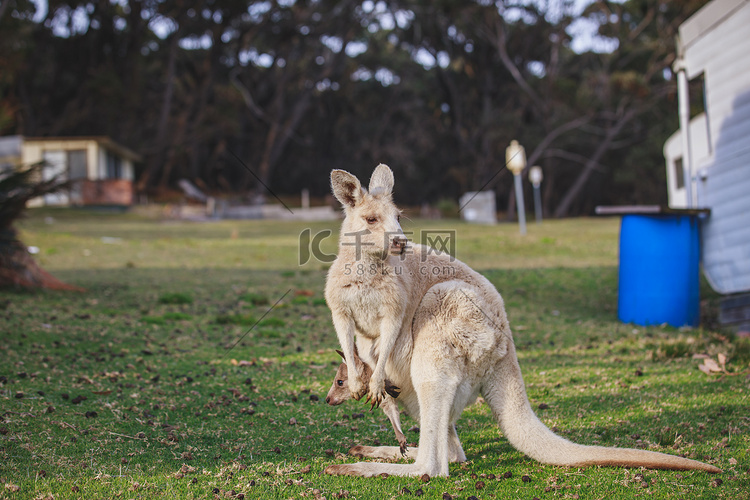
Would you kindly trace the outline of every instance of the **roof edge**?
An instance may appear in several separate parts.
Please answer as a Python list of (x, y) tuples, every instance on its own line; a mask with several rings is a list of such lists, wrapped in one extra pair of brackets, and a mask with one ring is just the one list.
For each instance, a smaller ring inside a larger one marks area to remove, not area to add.
[(94, 141), (106, 149), (110, 150), (131, 161), (138, 162), (142, 161), (142, 156), (134, 151), (114, 141), (108, 136), (40, 136), (30, 137), (22, 136), (23, 142), (68, 141), (66, 142), (81, 141)]
[(715, 28), (738, 10), (750, 2), (750, 0), (714, 0), (705, 5), (679, 26), (679, 35), (681, 45), (686, 48), (696, 41), (696, 40)]

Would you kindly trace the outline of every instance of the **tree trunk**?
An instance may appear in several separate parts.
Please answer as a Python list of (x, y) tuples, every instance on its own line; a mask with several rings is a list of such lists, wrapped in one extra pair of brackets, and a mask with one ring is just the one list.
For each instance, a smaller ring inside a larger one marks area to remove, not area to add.
[(25, 288), (42, 288), (55, 290), (76, 291), (82, 292), (84, 289), (62, 282), (38, 266), (36, 262), (29, 254), (25, 246), (17, 240), (0, 245), (0, 287)]
[(174, 89), (176, 68), (176, 61), (179, 50), (179, 43), (180, 33), (178, 29), (172, 35), (166, 77), (166, 84), (162, 99), (162, 103), (155, 141), (153, 145), (153, 153), (149, 159), (147, 165), (138, 182), (137, 187), (138, 191), (143, 191), (156, 175), (162, 166), (165, 156), (165, 151), (167, 147), (167, 135), (169, 119), (171, 113)]
[(0, 1), (0, 19), (1, 21), (10, 3), (10, 0), (6, 0), (4, 1)]
[(611, 146), (613, 141), (625, 125), (638, 114), (636, 109), (630, 109), (621, 116), (619, 120), (606, 130), (605, 137), (599, 144), (593, 155), (589, 157), (581, 171), (571, 187), (567, 191), (554, 213), (555, 218), (565, 217), (568, 213), (573, 203), (580, 194), (589, 178), (598, 165), (601, 158), (608, 151)]

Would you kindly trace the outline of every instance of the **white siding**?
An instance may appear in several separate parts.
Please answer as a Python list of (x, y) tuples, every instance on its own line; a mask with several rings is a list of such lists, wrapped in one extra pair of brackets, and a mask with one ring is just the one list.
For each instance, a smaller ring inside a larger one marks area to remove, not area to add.
[[(685, 48), (685, 59), (689, 79), (704, 74), (706, 93), (706, 112), (710, 134), (703, 129), (691, 122), (691, 140), (695, 161), (694, 170), (698, 173), (697, 192), (700, 206), (711, 208), (711, 214), (702, 224), (702, 250), (703, 270), (713, 288), (722, 293), (750, 291), (750, 37), (747, 30), (750, 25), (750, 0), (713, 0), (680, 27), (680, 32)], [(664, 145), (667, 161), (682, 153), (678, 133)], [(670, 203), (681, 200), (670, 183)], [(705, 143), (706, 154), (700, 154), (701, 142)]]
[[(678, 188), (678, 179), (676, 178), (675, 163), (677, 159), (682, 158), (682, 139), (679, 131), (670, 137), (665, 144), (664, 151), (667, 169), (668, 204), (672, 208), (687, 208), (687, 195), (685, 187)], [(698, 166), (705, 162), (709, 152), (707, 125), (705, 114), (700, 114), (690, 121), (691, 149), (693, 161), (692, 170), (693, 175), (698, 171)], [(699, 193), (694, 189), (694, 199), (698, 199), (698, 206), (704, 206), (698, 197)], [(684, 183), (684, 178), (679, 181)]]

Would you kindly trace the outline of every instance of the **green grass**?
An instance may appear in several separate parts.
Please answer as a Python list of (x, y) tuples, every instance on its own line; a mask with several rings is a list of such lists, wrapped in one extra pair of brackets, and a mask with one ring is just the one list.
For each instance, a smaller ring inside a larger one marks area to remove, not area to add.
[[(66, 211), (33, 212), (22, 224), (24, 243), (40, 247), (40, 263), (61, 279), (87, 289), (82, 293), (0, 291), (0, 481), (0, 498), (228, 498), (311, 498), (408, 498), (422, 493), (424, 498), (569, 498), (747, 498), (750, 491), (750, 388), (745, 372), (750, 361), (750, 347), (710, 324), (694, 330), (626, 325), (616, 319), (618, 220), (582, 219), (531, 224), (527, 237), (519, 237), (516, 225), (470, 226), (454, 221), (406, 221), (404, 229), (456, 230), (456, 256), (482, 271), (504, 295), (531, 403), (543, 421), (565, 437), (581, 443), (654, 449), (715, 463), (724, 474), (596, 468), (577, 469), (542, 465), (515, 451), (501, 435), (486, 404), (469, 406), (457, 425), (469, 462), (452, 465), (448, 479), (377, 478), (361, 479), (321, 476), (326, 465), (352, 460), (344, 455), (352, 444), (396, 444), (385, 415), (355, 402), (329, 408), (323, 401), (338, 364), (337, 341), (322, 294), (327, 264), (313, 260), (300, 267), (298, 243), (304, 228), (335, 230), (321, 250), (335, 254), (337, 223), (226, 221), (213, 223), (161, 222), (135, 216)], [(704, 375), (692, 355), (727, 353), (727, 375)], [(703, 287), (704, 317), (715, 318), (716, 295)], [(418, 442), (418, 432), (406, 431), (408, 440)], [(404, 430), (417, 424), (404, 416)]]

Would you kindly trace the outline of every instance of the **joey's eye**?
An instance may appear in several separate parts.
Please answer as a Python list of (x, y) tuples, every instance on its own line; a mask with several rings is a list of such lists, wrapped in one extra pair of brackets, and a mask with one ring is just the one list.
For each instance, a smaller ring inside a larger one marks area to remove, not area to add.
[(401, 216), (399, 215), (401, 214), (397, 215), (397, 221), (400, 223)]
[(336, 382), (339, 387), (342, 387), (344, 385), (344, 381), (342, 380), (337, 380)]
[(366, 220), (368, 224), (373, 224), (377, 222), (378, 221), (377, 217), (367, 217)]

